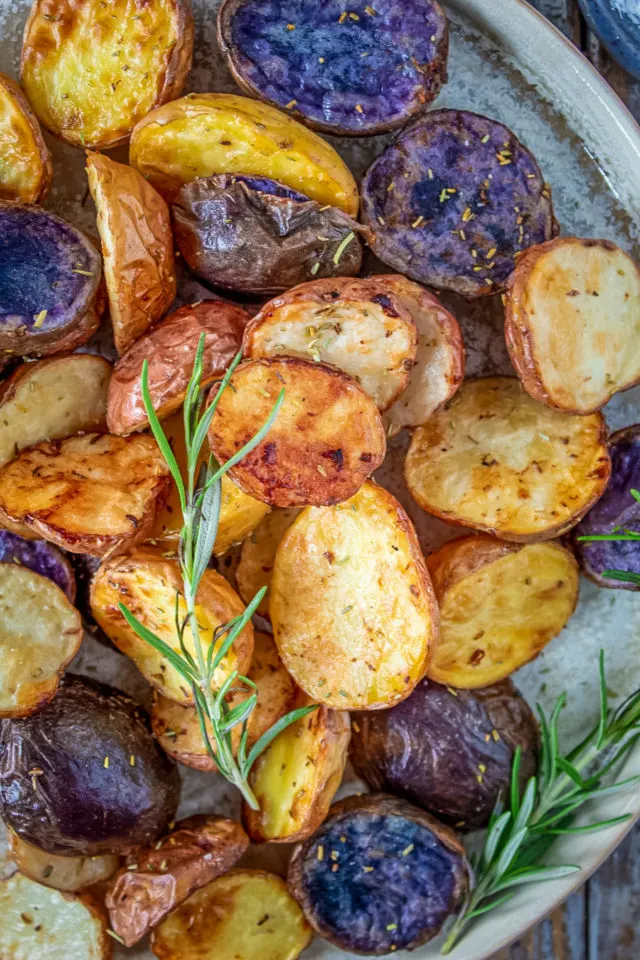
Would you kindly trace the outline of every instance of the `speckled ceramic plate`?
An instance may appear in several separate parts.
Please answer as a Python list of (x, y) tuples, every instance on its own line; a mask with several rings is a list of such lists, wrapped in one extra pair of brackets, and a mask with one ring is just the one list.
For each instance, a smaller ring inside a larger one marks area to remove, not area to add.
[[(451, 20), (450, 80), (436, 105), (468, 108), (505, 122), (535, 154), (547, 180), (552, 184), (555, 208), (564, 233), (613, 239), (640, 259), (638, 171), (640, 167), (640, 132), (628, 113), (593, 69), (567, 41), (522, 0), (453, 0), (445, 4)], [(640, 684), (640, 594), (602, 590), (583, 580), (579, 608), (569, 624), (536, 661), (519, 672), (515, 680), (531, 702), (539, 701), (548, 708), (564, 688), (570, 694), (562, 722), (569, 742), (578, 738), (597, 713), (597, 657), (600, 646), (606, 649), (608, 681), (616, 702)], [(549, 860), (582, 864), (584, 871), (568, 879), (524, 889), (507, 906), (479, 921), (452, 956), (458, 960), (482, 960), (523, 933), (580, 885), (620, 841), (640, 812), (639, 794), (616, 795), (595, 805), (588, 815), (607, 818), (630, 812), (632, 818), (624, 825), (591, 836), (566, 838), (555, 846)], [(488, 298), (470, 305), (451, 295), (443, 299), (461, 320), (468, 353), (468, 375), (511, 372), (502, 330), (502, 308), (499, 298)], [(96, 231), (80, 153), (50, 138), (56, 174), (48, 205), (82, 227)], [(194, 66), (188, 88), (199, 91), (229, 91), (235, 89), (216, 48), (214, 1), (195, 0), (196, 34)], [(400, 466), (407, 437), (396, 437), (378, 477), (410, 510), (426, 553), (459, 532), (428, 517), (411, 501), (404, 486)], [(96, 675), (144, 698), (145, 685), (125, 658), (88, 638), (74, 667)], [(218, 777), (186, 771), (181, 812), (237, 813), (236, 798)], [(22, 32), (29, 0), (0, 0), (0, 70), (16, 77)], [(385, 136), (367, 140), (333, 140), (358, 177), (386, 144)], [(640, 392), (640, 388), (614, 398), (605, 411), (612, 429), (640, 421)], [(336, 960), (347, 955), (317, 938), (304, 954), (305, 960)], [(437, 940), (410, 955), (417, 960), (431, 960), (440, 954)], [(284, 869), (289, 851), (280, 845), (268, 865), (273, 869)], [(152, 957), (143, 944), (136, 951), (116, 952), (116, 957)], [(640, 772), (640, 749), (628, 760), (626, 774)], [(249, 853), (252, 865), (265, 862), (265, 849)], [(357, 783), (347, 780), (341, 791), (352, 792)], [(195, 299), (193, 288), (185, 296)]]

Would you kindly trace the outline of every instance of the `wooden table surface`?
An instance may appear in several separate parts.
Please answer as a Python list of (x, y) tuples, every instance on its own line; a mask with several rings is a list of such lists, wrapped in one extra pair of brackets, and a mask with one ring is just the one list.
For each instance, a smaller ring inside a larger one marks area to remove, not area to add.
[[(494, 955), (493, 960), (640, 960), (640, 826), (637, 826), (590, 880), (559, 909), (516, 944)], [(528, 0), (546, 16), (585, 53), (627, 105), (635, 117), (640, 121), (640, 84), (615, 63), (595, 36), (588, 30), (579, 10), (577, 0)]]

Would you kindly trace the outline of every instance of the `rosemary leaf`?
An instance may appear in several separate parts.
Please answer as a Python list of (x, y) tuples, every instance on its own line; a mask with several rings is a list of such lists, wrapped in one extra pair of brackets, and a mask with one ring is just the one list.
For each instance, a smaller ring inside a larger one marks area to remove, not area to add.
[(123, 603), (118, 603), (119, 610), (136, 633), (159, 653), (166, 658), (173, 667), (191, 684), (197, 678), (191, 666), (164, 641), (142, 624)]

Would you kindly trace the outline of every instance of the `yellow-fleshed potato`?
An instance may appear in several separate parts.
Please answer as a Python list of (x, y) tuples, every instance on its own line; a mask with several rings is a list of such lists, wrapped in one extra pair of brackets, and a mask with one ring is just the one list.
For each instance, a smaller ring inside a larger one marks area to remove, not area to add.
[(38, 203), (44, 200), (51, 184), (53, 169), (50, 154), (42, 136), (38, 122), (20, 88), (10, 77), (0, 73), (0, 200), (27, 203)]
[(12, 524), (24, 525), (38, 536), (72, 552), (102, 556), (126, 549), (145, 537), (159, 508), (168, 494), (170, 479), (169, 470), (152, 436), (116, 437), (109, 434), (89, 434), (41, 443), (23, 450), (18, 457), (0, 469), (0, 525), (12, 530)]
[(438, 611), (435, 596), (413, 526), (404, 509), (389, 492), (369, 481), (348, 502), (333, 508), (306, 508), (285, 534), (277, 550), (271, 583), (270, 613), (275, 638), (282, 661), (297, 683), (310, 697), (336, 709), (375, 709), (393, 705), (407, 697), (422, 677), (438, 637)]
[(486, 535), (470, 535), (449, 542), (426, 560), (440, 607), (441, 624), (440, 641), (428, 666), (427, 675), (438, 683), (461, 688), (479, 688), (499, 682), (536, 656), (563, 628), (574, 611), (578, 600), (579, 584), (578, 565), (572, 553), (555, 541), (520, 545), (502, 542)]
[(120, 355), (164, 315), (174, 301), (176, 293), (176, 278), (173, 241), (169, 208), (163, 198), (130, 166), (118, 163), (101, 154), (88, 152), (86, 163), (89, 186), (97, 211), (97, 225), (101, 240), (104, 273), (109, 303), (109, 310), (116, 347)]
[(193, 93), (147, 114), (137, 125), (131, 137), (130, 163), (171, 203), (183, 183), (217, 174), (238, 173), (276, 180), (321, 203), (337, 207), (356, 217), (358, 210), (358, 189), (351, 172), (335, 150), (322, 138), (274, 107), (243, 96), (223, 93)]
[(334, 504), (353, 496), (367, 478), (383, 461), (386, 448), (384, 429), (375, 403), (350, 376), (334, 367), (292, 357), (272, 358), (244, 362), (235, 371), (217, 406), (208, 433), (211, 449), (220, 462), (228, 462), (264, 425), (283, 390), (284, 400), (271, 427), (262, 441), (228, 472), (245, 492), (273, 506), (283, 507)]
[(7, 463), (26, 447), (48, 440), (59, 439), (82, 432), (104, 429), (106, 421), (107, 397), (111, 366), (104, 358), (88, 354), (69, 354), (22, 364), (0, 388), (0, 465)]
[[(95, 620), (119, 650), (131, 658), (150, 684), (168, 698), (184, 704), (193, 704), (192, 691), (174, 667), (130, 627), (118, 607), (123, 603), (138, 620), (181, 655), (181, 649), (175, 621), (176, 597), (181, 622), (186, 614), (182, 579), (178, 562), (146, 549), (105, 561), (94, 576), (90, 594), (91, 609)], [(244, 612), (241, 600), (225, 579), (213, 570), (207, 569), (202, 577), (196, 598), (196, 613), (200, 639), (205, 655), (213, 642), (216, 628)], [(245, 673), (251, 662), (253, 647), (253, 628), (249, 622), (241, 632), (212, 676), (212, 689), (216, 690), (233, 670)], [(191, 654), (196, 655), (191, 627), (187, 625), (184, 632), (184, 644)], [(217, 647), (223, 643), (223, 637), (216, 641)]]
[(405, 478), (411, 495), (423, 509), (449, 522), (475, 528), (517, 543), (556, 538), (576, 524), (605, 491), (612, 467), (606, 445), (606, 425), (600, 413), (578, 418), (549, 408), (528, 397), (515, 377), (491, 377), (466, 381), (454, 397), (414, 433), (405, 461)]
[(34, 0), (24, 33), (21, 61), (21, 82), (36, 115), (50, 131), (75, 146), (106, 149), (127, 141), (135, 124), (153, 108), (179, 96), (191, 64), (193, 41), (193, 22), (189, 0), (80, 0)]
[(527, 249), (518, 259), (506, 291), (505, 333), (511, 359), (526, 391), (537, 400), (570, 413), (589, 414), (601, 408), (616, 393), (640, 382), (640, 269), (627, 254), (610, 241), (563, 237)]
[(112, 854), (93, 856), (64, 856), (52, 855), (20, 838), (14, 833), (10, 831), (11, 854), (22, 874), (39, 883), (57, 890), (68, 892), (77, 892), (93, 885), (110, 879), (116, 872), (120, 864), (120, 857)]
[(280, 877), (263, 871), (233, 869), (197, 892), (174, 911), (156, 928), (151, 937), (151, 948), (158, 960), (180, 960), (185, 957), (202, 960), (231, 960), (236, 957), (245, 960), (296, 960), (311, 940), (312, 931), (297, 903), (289, 893), (285, 881)]
[[(343, 775), (346, 763), (351, 732), (349, 714), (321, 706), (282, 731), (258, 759), (250, 772), (249, 781), (260, 807), (256, 812), (245, 803), (243, 807), (243, 823), (248, 834), (254, 842), (287, 842), (301, 840), (312, 834), (326, 817)], [(305, 694), (300, 693), (293, 708), (304, 707), (313, 702)]]
[[(276, 508), (267, 515), (243, 544), (240, 560), (236, 570), (236, 581), (238, 592), (247, 605), (264, 585), (269, 588), (276, 552), (282, 537), (300, 513), (300, 508)], [(268, 589), (256, 612), (267, 618), (269, 617), (269, 605), (270, 595)]]
[(302, 283), (268, 302), (246, 328), (243, 343), (244, 357), (255, 358), (286, 355), (332, 364), (348, 373), (374, 400), (381, 411), (386, 410), (407, 385), (417, 348), (417, 332), (412, 315), (385, 277), (369, 277), (362, 279), (342, 277)]

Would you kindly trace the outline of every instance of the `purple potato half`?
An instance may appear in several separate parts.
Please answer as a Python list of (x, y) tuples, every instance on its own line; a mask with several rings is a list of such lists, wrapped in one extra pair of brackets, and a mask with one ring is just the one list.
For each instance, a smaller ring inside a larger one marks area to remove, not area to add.
[(436, 0), (379, 0), (373, 4), (357, 0), (346, 7), (341, 0), (225, 0), (218, 15), (218, 42), (234, 77), (244, 91), (286, 110), (315, 129), (339, 135), (355, 136), (376, 134), (396, 129), (421, 112), (437, 95), (447, 78), (448, 30), (445, 14)]
[(514, 267), (517, 254), (528, 247), (551, 239), (557, 232), (550, 192), (534, 157), (505, 125), (471, 112), (455, 110), (433, 110), (402, 133), (369, 168), (362, 183), (362, 217), (374, 234), (369, 244), (380, 259), (412, 279), (438, 289), (452, 290), (469, 299), (501, 291)]
[(4, 529), (0, 529), (0, 562), (9, 563), (17, 563), (51, 580), (62, 589), (70, 601), (74, 604), (76, 593), (76, 583), (73, 569), (69, 561), (58, 548), (48, 542), (40, 540), (29, 540)]

